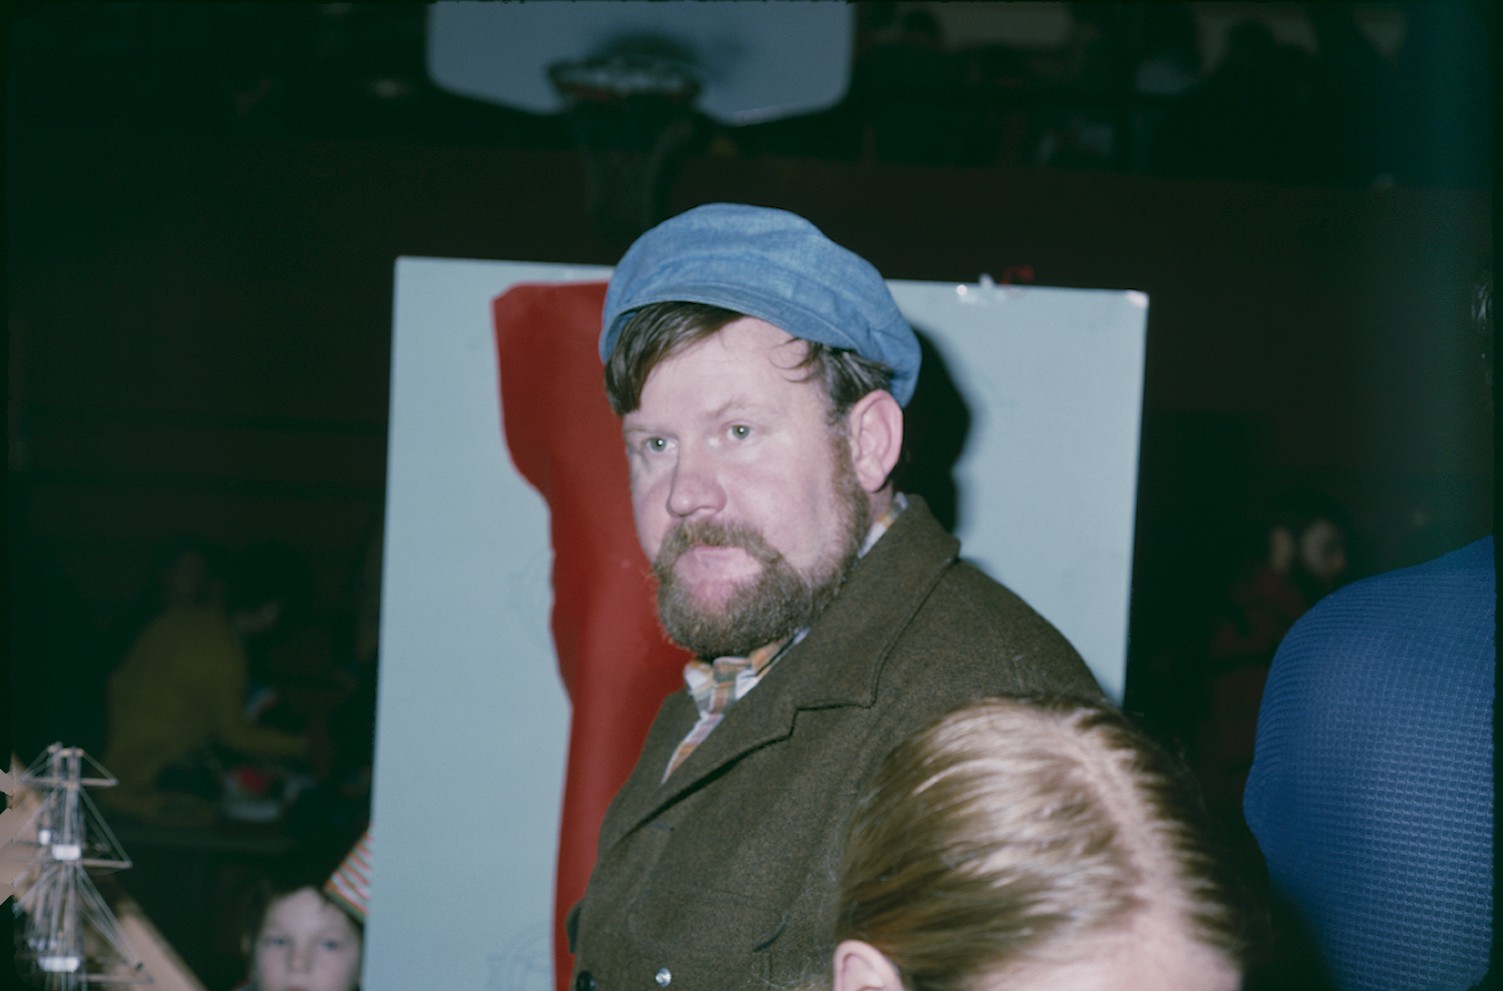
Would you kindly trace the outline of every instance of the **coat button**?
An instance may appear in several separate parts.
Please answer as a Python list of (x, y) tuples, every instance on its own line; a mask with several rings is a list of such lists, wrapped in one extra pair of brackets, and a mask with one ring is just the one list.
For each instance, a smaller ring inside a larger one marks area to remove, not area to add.
[(671, 972), (666, 966), (659, 969), (655, 975), (655, 980), (659, 987), (666, 988), (671, 984), (672, 976)]
[(589, 971), (581, 971), (577, 976), (574, 983), (575, 991), (597, 991), (598, 987), (598, 982)]

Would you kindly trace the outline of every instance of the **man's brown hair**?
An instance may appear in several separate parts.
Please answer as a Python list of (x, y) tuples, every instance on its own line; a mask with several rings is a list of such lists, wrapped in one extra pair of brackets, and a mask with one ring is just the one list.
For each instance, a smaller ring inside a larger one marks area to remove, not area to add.
[[(719, 332), (725, 326), (744, 315), (718, 306), (688, 302), (666, 302), (646, 305), (633, 313), (619, 336), (605, 366), (606, 392), (612, 407), (618, 416), (634, 411), (640, 404), (641, 392), (651, 372), (660, 362)], [(875, 390), (890, 388), (892, 373), (888, 367), (850, 351), (803, 340), (807, 353), (793, 368), (807, 370), (809, 375), (821, 379), (828, 401), (831, 424), (838, 422), (858, 399)]]

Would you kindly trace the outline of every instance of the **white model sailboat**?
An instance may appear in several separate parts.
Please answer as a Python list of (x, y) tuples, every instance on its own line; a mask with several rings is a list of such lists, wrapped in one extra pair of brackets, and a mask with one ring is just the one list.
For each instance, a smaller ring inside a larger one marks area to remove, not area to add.
[(18, 972), (43, 991), (77, 991), (98, 986), (152, 983), (138, 956), (130, 947), (116, 918), (92, 880), (90, 872), (109, 873), (132, 866), (85, 788), (114, 786), (117, 780), (80, 748), (54, 743), (22, 773), (19, 783), (35, 797), (34, 833), (14, 842), (32, 847), (30, 879), (16, 905), (16, 962)]

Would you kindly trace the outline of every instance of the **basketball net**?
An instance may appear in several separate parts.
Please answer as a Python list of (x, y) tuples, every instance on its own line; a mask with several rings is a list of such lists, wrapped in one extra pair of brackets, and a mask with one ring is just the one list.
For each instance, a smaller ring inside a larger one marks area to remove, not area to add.
[(663, 219), (670, 166), (689, 145), (698, 124), (694, 105), (702, 86), (690, 73), (667, 62), (648, 58), (616, 55), (602, 58), (556, 63), (549, 68), (549, 78), (566, 102), (565, 118), (571, 135), (585, 154), (588, 204), (592, 215), (605, 239), (622, 247)]

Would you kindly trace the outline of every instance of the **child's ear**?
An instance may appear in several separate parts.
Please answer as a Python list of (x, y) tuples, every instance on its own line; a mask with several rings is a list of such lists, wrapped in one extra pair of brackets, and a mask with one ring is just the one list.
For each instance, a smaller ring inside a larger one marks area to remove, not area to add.
[(903, 991), (903, 984), (894, 965), (878, 950), (872, 945), (860, 940), (844, 940), (836, 947), (832, 963), (833, 991)]

